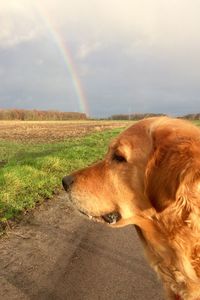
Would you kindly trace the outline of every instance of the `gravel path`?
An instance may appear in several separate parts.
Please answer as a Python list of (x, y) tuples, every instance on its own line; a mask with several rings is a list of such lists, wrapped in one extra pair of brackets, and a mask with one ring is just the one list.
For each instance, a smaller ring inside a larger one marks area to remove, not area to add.
[(120, 229), (111, 229), (104, 225), (93, 223), (77, 215), (69, 206), (65, 192), (46, 202), (24, 218), (22, 222), (0, 240), (0, 299), (9, 300), (33, 299), (42, 300), (110, 300), (163, 300), (161, 289), (156, 277), (143, 258), (143, 251), (134, 229), (132, 226)]

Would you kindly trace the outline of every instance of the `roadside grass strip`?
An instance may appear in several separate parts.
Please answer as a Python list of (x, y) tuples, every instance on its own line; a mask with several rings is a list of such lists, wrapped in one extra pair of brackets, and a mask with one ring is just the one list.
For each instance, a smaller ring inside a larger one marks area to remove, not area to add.
[(61, 180), (63, 176), (77, 169), (85, 167), (95, 161), (101, 159), (107, 150), (107, 146), (110, 140), (120, 133), (124, 129), (120, 128), (93, 134), (80, 138), (69, 139), (62, 142), (49, 144), (26, 144), (15, 142), (0, 141), (0, 222), (2, 229), (9, 220), (28, 210), (34, 208), (36, 204), (44, 200), (53, 196), (55, 192), (61, 188)]

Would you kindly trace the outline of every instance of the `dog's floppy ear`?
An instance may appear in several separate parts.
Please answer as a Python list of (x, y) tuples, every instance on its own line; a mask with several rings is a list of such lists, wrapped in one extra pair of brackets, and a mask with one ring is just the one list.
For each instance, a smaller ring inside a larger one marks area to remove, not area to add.
[(185, 198), (185, 200), (190, 196), (189, 193), (196, 188), (194, 184), (198, 177), (200, 178), (200, 164), (199, 160), (200, 156), (200, 144), (198, 148), (196, 141), (188, 136), (179, 136), (176, 131), (174, 131), (170, 128), (165, 128), (163, 127), (152, 134), (153, 145), (147, 166), (145, 176), (145, 184), (146, 194), (156, 211), (160, 212), (167, 208), (172, 203), (178, 200)]
[(177, 152), (175, 149), (177, 145), (174, 145), (170, 131), (167, 129), (157, 130), (152, 133), (152, 151), (150, 155), (149, 160), (147, 164), (145, 175), (145, 188), (147, 196), (155, 209), (160, 212), (165, 209), (168, 205), (175, 197), (176, 191), (178, 187), (179, 181), (177, 174), (179, 167), (175, 165), (178, 161)]

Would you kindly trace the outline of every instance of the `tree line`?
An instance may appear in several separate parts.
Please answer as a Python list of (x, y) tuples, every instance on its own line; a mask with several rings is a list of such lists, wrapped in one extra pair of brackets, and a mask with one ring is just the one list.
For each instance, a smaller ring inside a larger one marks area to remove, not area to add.
[[(0, 109), (0, 120), (17, 120), (32, 121), (36, 121), (61, 120), (59, 121), (66, 120), (86, 120), (88, 116), (84, 113), (74, 112), (63, 112), (51, 110), (52, 111), (36, 110), (14, 109)], [(150, 117), (162, 116), (166, 116), (165, 114), (159, 113), (161, 114), (151, 113), (132, 113), (130, 114), (114, 114), (107, 118), (109, 120), (135, 120), (135, 121)], [(188, 114), (180, 117), (178, 118), (182, 118), (192, 120), (200, 120), (200, 113), (195, 113), (197, 114)]]
[(184, 119), (193, 120), (200, 120), (200, 113), (195, 113), (197, 114), (188, 114), (183, 116)]
[[(117, 114), (113, 115), (108, 119), (115, 120), (136, 120), (134, 121), (140, 120), (146, 118), (153, 117), (164, 116), (168, 116), (165, 114), (161, 114), (163, 113), (158, 114), (154, 113), (143, 113), (145, 114), (139, 113), (133, 113), (129, 114)], [(191, 120), (200, 120), (200, 113), (195, 113), (197, 114), (189, 114), (177, 117), (180, 118)]]
[(146, 118), (158, 116), (165, 116), (165, 114), (161, 114), (149, 113), (143, 113), (145, 114), (139, 113), (132, 113), (130, 114), (117, 114), (113, 115), (108, 119), (115, 120), (140, 120)]
[(0, 120), (19, 120), (30, 121), (34, 121), (38, 120), (38, 121), (59, 120), (83, 120), (87, 119), (87, 117), (85, 113), (71, 112), (48, 111), (38, 110), (34, 110), (14, 109), (0, 109)]

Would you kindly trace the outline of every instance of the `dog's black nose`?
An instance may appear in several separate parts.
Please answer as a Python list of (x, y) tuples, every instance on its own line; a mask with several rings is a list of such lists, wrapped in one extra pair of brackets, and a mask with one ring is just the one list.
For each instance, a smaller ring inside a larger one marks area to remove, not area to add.
[(74, 177), (70, 175), (69, 176), (65, 176), (62, 180), (62, 183), (65, 190), (68, 191), (70, 187), (73, 183), (74, 181)]

